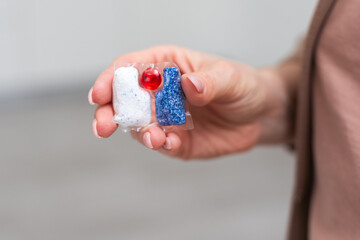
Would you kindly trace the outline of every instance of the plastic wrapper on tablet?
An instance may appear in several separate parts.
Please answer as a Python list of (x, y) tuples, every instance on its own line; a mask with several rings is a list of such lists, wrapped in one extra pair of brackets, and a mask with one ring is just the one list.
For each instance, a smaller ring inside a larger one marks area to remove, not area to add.
[(113, 121), (125, 132), (131, 130), (140, 131), (141, 129), (150, 125), (157, 125), (165, 131), (170, 131), (175, 128), (180, 128), (186, 130), (193, 128), (193, 123), (188, 108), (186, 98), (181, 86), (181, 73), (176, 63), (164, 62), (151, 64), (139, 63), (114, 63), (113, 94), (113, 105), (114, 113)]

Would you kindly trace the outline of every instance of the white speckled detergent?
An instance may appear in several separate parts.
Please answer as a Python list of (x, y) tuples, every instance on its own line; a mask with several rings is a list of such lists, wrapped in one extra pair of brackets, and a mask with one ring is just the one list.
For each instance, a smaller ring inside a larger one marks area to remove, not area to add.
[(125, 130), (130, 129), (135, 129), (138, 127), (143, 127), (147, 125), (151, 122), (151, 98), (149, 93), (145, 90), (140, 87), (138, 83), (138, 76), (139, 74), (137, 69), (133, 67), (121, 67), (116, 70), (114, 74), (113, 85), (113, 106), (115, 114), (113, 118), (114, 122), (118, 123), (121, 128)]

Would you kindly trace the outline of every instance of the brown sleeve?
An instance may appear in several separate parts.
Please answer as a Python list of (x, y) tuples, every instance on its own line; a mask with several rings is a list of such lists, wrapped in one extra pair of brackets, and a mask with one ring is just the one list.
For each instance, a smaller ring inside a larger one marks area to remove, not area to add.
[[(286, 88), (289, 95), (288, 102), (289, 106), (287, 112), (288, 110), (288, 115), (289, 119), (288, 120), (290, 124), (289, 126), (292, 130), (292, 134), (294, 135), (295, 130), (295, 126), (297, 99), (297, 94), (300, 80), (301, 81), (303, 69), (303, 58), (305, 47), (305, 40), (302, 40), (290, 56), (281, 62), (278, 66), (278, 71), (282, 79), (285, 83)], [(288, 147), (289, 146), (291, 150), (294, 150), (293, 135), (292, 139), (289, 143)]]

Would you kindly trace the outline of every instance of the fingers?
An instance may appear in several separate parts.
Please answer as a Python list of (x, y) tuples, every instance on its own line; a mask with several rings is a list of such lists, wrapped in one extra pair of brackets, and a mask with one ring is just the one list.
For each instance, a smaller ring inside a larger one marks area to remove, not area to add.
[(151, 52), (147, 51), (140, 51), (142, 52), (134, 53), (118, 57), (104, 72), (100, 74), (95, 83), (92, 89), (92, 93), (91, 97), (93, 102), (98, 104), (101, 105), (111, 102), (112, 98), (112, 83), (114, 75), (114, 62), (140, 62), (145, 60), (148, 59), (154, 58), (154, 56)]
[[(170, 152), (177, 152), (181, 146), (181, 142), (180, 138), (177, 134), (172, 132), (166, 133), (160, 128), (154, 125), (153, 126), (145, 127), (139, 132), (132, 131), (131, 133), (134, 138), (147, 147), (154, 150), (158, 150), (161, 149)], [(113, 122), (113, 117), (114, 113), (111, 104), (98, 106), (95, 112), (95, 118), (92, 124), (93, 134), (98, 138), (106, 138), (111, 136), (115, 132), (117, 128), (117, 124)]]
[[(168, 150), (177, 150), (180, 146), (180, 140), (178, 136), (174, 133), (168, 133), (168, 137), (164, 132), (164, 131), (157, 126), (150, 126), (145, 128), (144, 128), (139, 132), (132, 132), (132, 134), (136, 139), (147, 147), (151, 149), (157, 150), (163, 147)], [(115, 132), (117, 128), (117, 124), (112, 121), (114, 113), (111, 104), (106, 104), (98, 107), (95, 112), (95, 118), (93, 122), (93, 131), (95, 136), (99, 138), (106, 138), (110, 136)]]
[(138, 132), (133, 131), (131, 132), (132, 136), (142, 144), (147, 147), (154, 150), (160, 150), (163, 152), (171, 152), (173, 153), (178, 151), (181, 146), (181, 142), (180, 138), (177, 134), (173, 132), (165, 133), (162, 129), (157, 126), (152, 126), (145, 128)]
[(102, 105), (97, 108), (95, 112), (95, 118), (93, 122), (93, 131), (95, 136), (98, 137), (102, 137), (106, 138), (110, 136), (114, 133), (117, 128), (117, 124), (112, 121), (114, 113), (111, 104), (105, 104), (107, 105)]
[(89, 93), (89, 101), (91, 104), (90, 100), (92, 100), (92, 103), (102, 105), (106, 104), (110, 102), (111, 102), (112, 96), (112, 88), (113, 72), (113, 68), (109, 66), (104, 72), (100, 74), (94, 85), (91, 89)]
[(189, 68), (186, 59), (181, 52), (184, 51), (183, 49), (175, 46), (157, 46), (145, 50), (124, 55), (117, 58), (113, 62), (104, 72), (100, 74), (95, 83), (92, 89), (89, 93), (89, 102), (92, 103), (102, 105), (111, 102), (112, 98), (112, 83), (114, 75), (114, 62), (130, 62), (153, 63), (158, 62), (169, 61), (176, 62), (183, 67), (185, 71), (189, 71)]
[(165, 144), (166, 136), (162, 129), (161, 129), (157, 126), (153, 125), (144, 128), (139, 132), (132, 131), (131, 133), (134, 138), (147, 147), (154, 150), (158, 150), (159, 149)]
[(142, 142), (146, 147), (156, 150), (160, 149), (165, 143), (166, 139), (166, 136), (164, 132), (159, 127), (155, 126), (151, 126), (151, 127), (143, 129), (140, 133), (141, 138)]
[(238, 86), (239, 77), (235, 73), (235, 67), (230, 64), (232, 63), (225, 61), (219, 61), (214, 64), (209, 66), (205, 69), (201, 71), (188, 73), (182, 75), (182, 87), (187, 98), (190, 103), (195, 106), (204, 106), (215, 100), (220, 101), (225, 101), (230, 100), (233, 94)]
[(215, 90), (214, 81), (211, 76), (204, 72), (194, 72), (196, 73), (184, 74), (182, 77), (182, 87), (187, 99), (190, 103), (191, 104), (195, 106), (204, 106), (208, 104), (214, 97)]
[(181, 140), (177, 133), (169, 132), (171, 133), (168, 133), (165, 141), (165, 145), (162, 147), (166, 150), (172, 152), (177, 152), (179, 149), (181, 145)]

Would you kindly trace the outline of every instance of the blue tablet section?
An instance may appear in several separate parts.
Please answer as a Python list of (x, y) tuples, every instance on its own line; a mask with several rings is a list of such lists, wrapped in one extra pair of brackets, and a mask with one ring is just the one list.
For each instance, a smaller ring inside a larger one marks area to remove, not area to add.
[(156, 117), (159, 124), (163, 126), (176, 125), (182, 125), (186, 122), (185, 100), (185, 96), (181, 86), (181, 75), (179, 69), (175, 67), (169, 67), (164, 69), (163, 74), (163, 78), (164, 84), (162, 89), (155, 93), (155, 97)]

